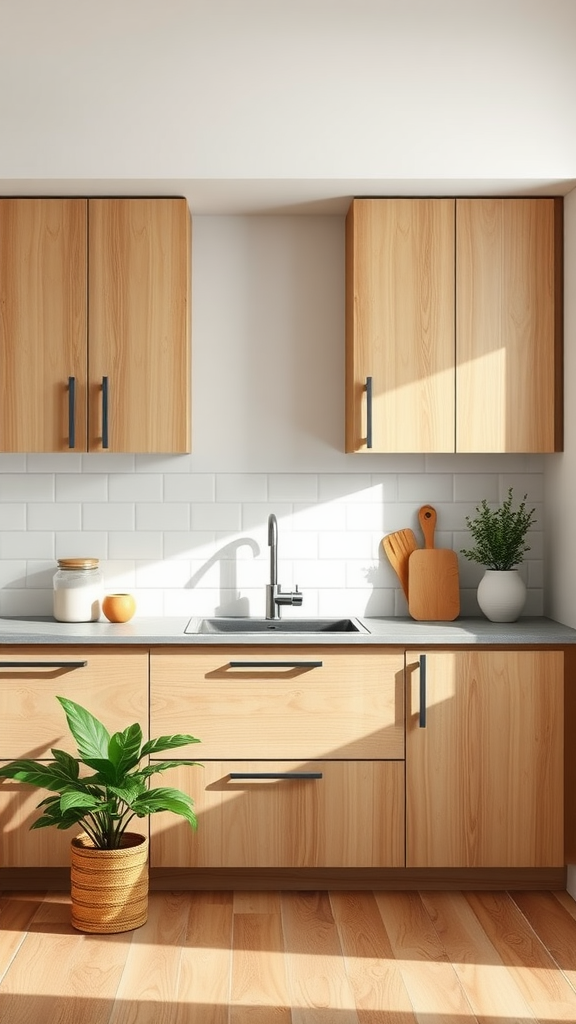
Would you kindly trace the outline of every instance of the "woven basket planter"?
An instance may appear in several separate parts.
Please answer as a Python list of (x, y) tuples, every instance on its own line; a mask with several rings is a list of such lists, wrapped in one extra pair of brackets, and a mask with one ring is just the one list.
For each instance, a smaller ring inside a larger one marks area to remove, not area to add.
[(72, 924), (77, 930), (93, 933), (115, 933), (134, 929), (143, 925), (147, 921), (148, 898), (148, 838), (134, 833), (125, 833), (123, 846), (116, 850), (103, 850), (95, 848), (86, 834), (82, 833), (71, 841), (71, 872)]

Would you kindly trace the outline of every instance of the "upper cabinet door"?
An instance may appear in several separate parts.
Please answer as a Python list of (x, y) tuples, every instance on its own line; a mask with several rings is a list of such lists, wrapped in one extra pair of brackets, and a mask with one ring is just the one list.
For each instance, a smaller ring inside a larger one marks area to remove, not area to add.
[(0, 406), (0, 452), (37, 452), (86, 451), (86, 257), (87, 253), (86, 199), (0, 199), (0, 379), (2, 383), (2, 402)]
[[(451, 199), (362, 199), (353, 201), (347, 219), (347, 261), (346, 452), (371, 450), (377, 452), (453, 452), (455, 444), (454, 343), (454, 261), (455, 201)], [(371, 404), (366, 389), (367, 378), (371, 378)]]
[(456, 440), (458, 452), (554, 452), (562, 449), (562, 199), (457, 199), (457, 325), (457, 368), (456, 373), (457, 417)]
[(89, 447), (91, 451), (138, 452), (187, 452), (191, 451), (189, 303), (190, 281), (190, 219), (186, 199), (90, 199), (89, 204), (89, 328), (90, 350), (89, 377)]

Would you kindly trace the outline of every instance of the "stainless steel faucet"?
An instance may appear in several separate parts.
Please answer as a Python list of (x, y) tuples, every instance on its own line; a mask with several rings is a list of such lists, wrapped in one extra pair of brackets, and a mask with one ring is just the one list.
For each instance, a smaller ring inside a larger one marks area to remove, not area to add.
[(266, 588), (266, 619), (278, 619), (282, 616), (280, 610), (282, 605), (302, 606), (303, 595), (298, 590), (297, 584), (294, 592), (282, 593), (281, 588), (277, 581), (278, 571), (277, 553), (278, 543), (278, 530), (277, 519), (274, 514), (270, 514), (268, 520), (268, 544), (270, 548), (270, 581)]

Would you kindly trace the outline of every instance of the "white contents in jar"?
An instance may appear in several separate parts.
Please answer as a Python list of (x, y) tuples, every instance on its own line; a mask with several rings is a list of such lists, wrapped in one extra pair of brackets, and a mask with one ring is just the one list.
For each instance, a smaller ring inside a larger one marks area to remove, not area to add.
[(87, 587), (84, 583), (82, 586), (62, 588), (54, 591), (53, 612), (56, 621), (71, 622), (95, 621), (100, 618), (101, 607), (100, 602), (102, 589), (100, 584), (94, 584)]
[(55, 620), (63, 622), (84, 622), (95, 621), (100, 618), (103, 589), (103, 580), (99, 565), (98, 559), (75, 559), (58, 559), (58, 568), (53, 581), (53, 612)]

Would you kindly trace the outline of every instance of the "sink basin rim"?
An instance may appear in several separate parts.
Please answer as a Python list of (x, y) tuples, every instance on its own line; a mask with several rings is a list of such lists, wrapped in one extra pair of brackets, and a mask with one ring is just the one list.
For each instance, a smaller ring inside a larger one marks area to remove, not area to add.
[(252, 634), (256, 635), (339, 634), (370, 634), (367, 628), (358, 618), (342, 616), (334, 618), (282, 619), (271, 620), (263, 618), (249, 617), (192, 617), (183, 631), (189, 635), (217, 635), (228, 636)]

